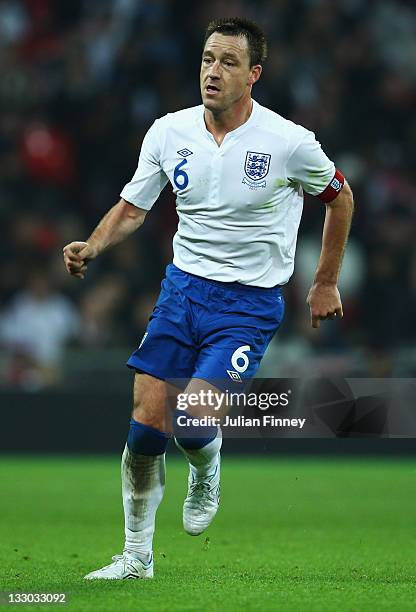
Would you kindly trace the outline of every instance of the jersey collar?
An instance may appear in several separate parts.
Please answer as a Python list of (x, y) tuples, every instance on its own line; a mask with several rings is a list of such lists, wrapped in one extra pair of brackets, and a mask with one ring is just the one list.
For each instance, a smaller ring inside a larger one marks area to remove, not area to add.
[(204, 112), (205, 108), (204, 105), (201, 105), (201, 111), (199, 114), (198, 120), (200, 127), (205, 134), (214, 145), (219, 148), (220, 148), (228, 141), (234, 138), (239, 135), (251, 126), (256, 118), (258, 111), (260, 105), (253, 99), (252, 100), (253, 104), (251, 113), (247, 121), (238, 127), (231, 131), (226, 134), (222, 143), (219, 147), (218, 146), (213, 136), (209, 131), (206, 126), (204, 118)]

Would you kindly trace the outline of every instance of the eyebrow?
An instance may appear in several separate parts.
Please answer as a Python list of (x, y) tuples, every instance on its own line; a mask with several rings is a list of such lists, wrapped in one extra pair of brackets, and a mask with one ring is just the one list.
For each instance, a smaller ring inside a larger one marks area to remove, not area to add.
[[(237, 55), (234, 52), (230, 51), (225, 51), (222, 56), (223, 57), (229, 57), (235, 60), (237, 60), (239, 59)], [(212, 57), (214, 57), (214, 55), (212, 51), (209, 50), (203, 51), (203, 56), (208, 55), (209, 55)]]

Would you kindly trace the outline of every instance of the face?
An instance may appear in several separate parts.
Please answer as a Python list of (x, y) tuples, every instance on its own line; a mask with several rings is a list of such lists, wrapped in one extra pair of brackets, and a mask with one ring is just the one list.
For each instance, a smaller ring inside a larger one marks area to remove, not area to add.
[(245, 94), (249, 94), (252, 86), (259, 78), (261, 71), (261, 66), (250, 66), (250, 57), (247, 39), (243, 36), (228, 36), (215, 32), (207, 40), (203, 51), (200, 78), (201, 95), (204, 106), (213, 112), (222, 112), (229, 109), (241, 99)]

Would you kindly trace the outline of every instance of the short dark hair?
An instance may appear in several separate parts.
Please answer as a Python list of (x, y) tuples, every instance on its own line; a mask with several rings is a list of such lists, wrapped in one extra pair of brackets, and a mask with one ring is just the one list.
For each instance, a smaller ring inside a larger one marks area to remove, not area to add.
[(250, 60), (250, 66), (263, 64), (267, 57), (267, 42), (263, 30), (254, 22), (244, 18), (235, 17), (231, 18), (223, 18), (212, 21), (208, 24), (206, 31), (203, 45), (205, 46), (207, 39), (215, 32), (225, 35), (236, 36), (242, 36), (246, 37), (248, 45)]

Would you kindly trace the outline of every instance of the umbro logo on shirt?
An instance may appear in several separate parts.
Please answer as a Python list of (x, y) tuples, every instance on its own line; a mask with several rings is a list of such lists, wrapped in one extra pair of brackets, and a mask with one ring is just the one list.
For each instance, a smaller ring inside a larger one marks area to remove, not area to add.
[(193, 154), (193, 152), (186, 148), (184, 148), (177, 151), (177, 153), (183, 157), (186, 157)]

